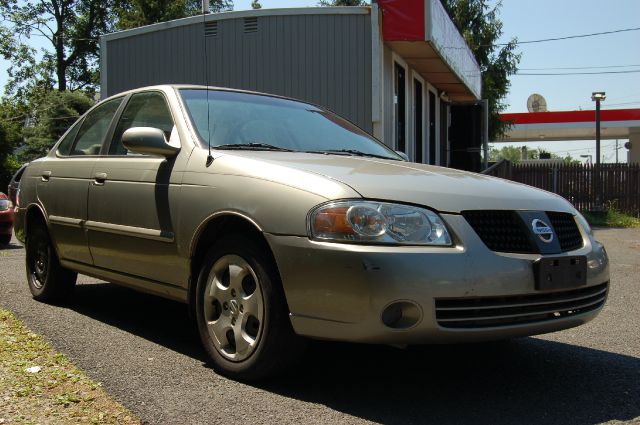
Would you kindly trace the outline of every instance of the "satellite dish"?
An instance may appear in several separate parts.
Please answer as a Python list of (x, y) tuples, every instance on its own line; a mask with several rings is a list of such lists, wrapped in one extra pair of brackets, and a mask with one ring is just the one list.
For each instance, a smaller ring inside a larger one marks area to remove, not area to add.
[(542, 95), (534, 93), (528, 97), (527, 102), (527, 108), (529, 112), (547, 112), (547, 105), (546, 101)]

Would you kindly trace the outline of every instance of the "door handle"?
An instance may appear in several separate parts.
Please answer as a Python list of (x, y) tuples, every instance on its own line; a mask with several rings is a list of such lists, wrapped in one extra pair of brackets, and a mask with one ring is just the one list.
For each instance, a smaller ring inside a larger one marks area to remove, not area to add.
[(107, 178), (107, 173), (100, 172), (94, 174), (94, 185), (104, 185), (105, 182)]
[(47, 182), (49, 181), (52, 174), (52, 172), (50, 171), (43, 171), (41, 174), (41, 179), (43, 182)]

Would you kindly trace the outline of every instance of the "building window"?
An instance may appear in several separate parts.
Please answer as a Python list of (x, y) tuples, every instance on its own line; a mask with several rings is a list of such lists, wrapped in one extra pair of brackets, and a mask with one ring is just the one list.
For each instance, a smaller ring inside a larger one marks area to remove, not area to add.
[(394, 84), (395, 132), (395, 149), (402, 152), (406, 152), (406, 129), (407, 125), (406, 106), (406, 69), (396, 62), (394, 65)]
[(420, 163), (424, 163), (423, 148), (424, 143), (423, 106), (423, 84), (415, 78), (414, 81), (414, 161)]
[(429, 159), (428, 163), (432, 165), (436, 165), (436, 143), (437, 145), (436, 136), (437, 117), (436, 112), (436, 94), (429, 89), (429, 105), (428, 109), (429, 121)]

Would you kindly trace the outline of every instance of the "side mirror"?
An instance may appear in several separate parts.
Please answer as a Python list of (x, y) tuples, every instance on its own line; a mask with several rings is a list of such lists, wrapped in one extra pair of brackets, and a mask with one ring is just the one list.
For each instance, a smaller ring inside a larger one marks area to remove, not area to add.
[(408, 162), (409, 160), (410, 162), (408, 155), (405, 153), (401, 151), (395, 151), (397, 154), (401, 156), (404, 160)]
[(157, 128), (147, 127), (133, 127), (126, 130), (122, 136), (122, 143), (125, 148), (133, 152), (141, 154), (162, 156), (166, 158), (170, 158), (176, 156), (180, 148), (168, 144), (167, 140), (163, 131)]

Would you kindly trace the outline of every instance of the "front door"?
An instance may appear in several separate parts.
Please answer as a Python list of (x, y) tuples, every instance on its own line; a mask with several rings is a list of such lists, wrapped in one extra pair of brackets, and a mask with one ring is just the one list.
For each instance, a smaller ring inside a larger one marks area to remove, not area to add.
[(92, 171), (101, 149), (112, 120), (123, 98), (118, 98), (107, 102), (90, 111), (82, 121), (75, 124), (58, 145), (55, 158), (48, 158), (43, 167), (37, 189), (37, 193), (48, 217), (51, 235), (57, 247), (60, 258), (88, 264), (92, 263), (88, 242), (83, 226), (87, 218), (87, 199), (89, 187), (92, 180)]
[(173, 172), (177, 159), (166, 159), (162, 157), (135, 154), (123, 147), (121, 139), (125, 130), (134, 127), (152, 127), (162, 129), (170, 142), (179, 144), (179, 139), (170, 110), (163, 93), (158, 90), (133, 94), (128, 100), (117, 125), (107, 154), (98, 160), (93, 171), (94, 179), (89, 189), (89, 200), (87, 228), (89, 233), (89, 241), (94, 264), (98, 267), (173, 285), (180, 284), (185, 280), (183, 264), (179, 264), (175, 236), (181, 173)]

